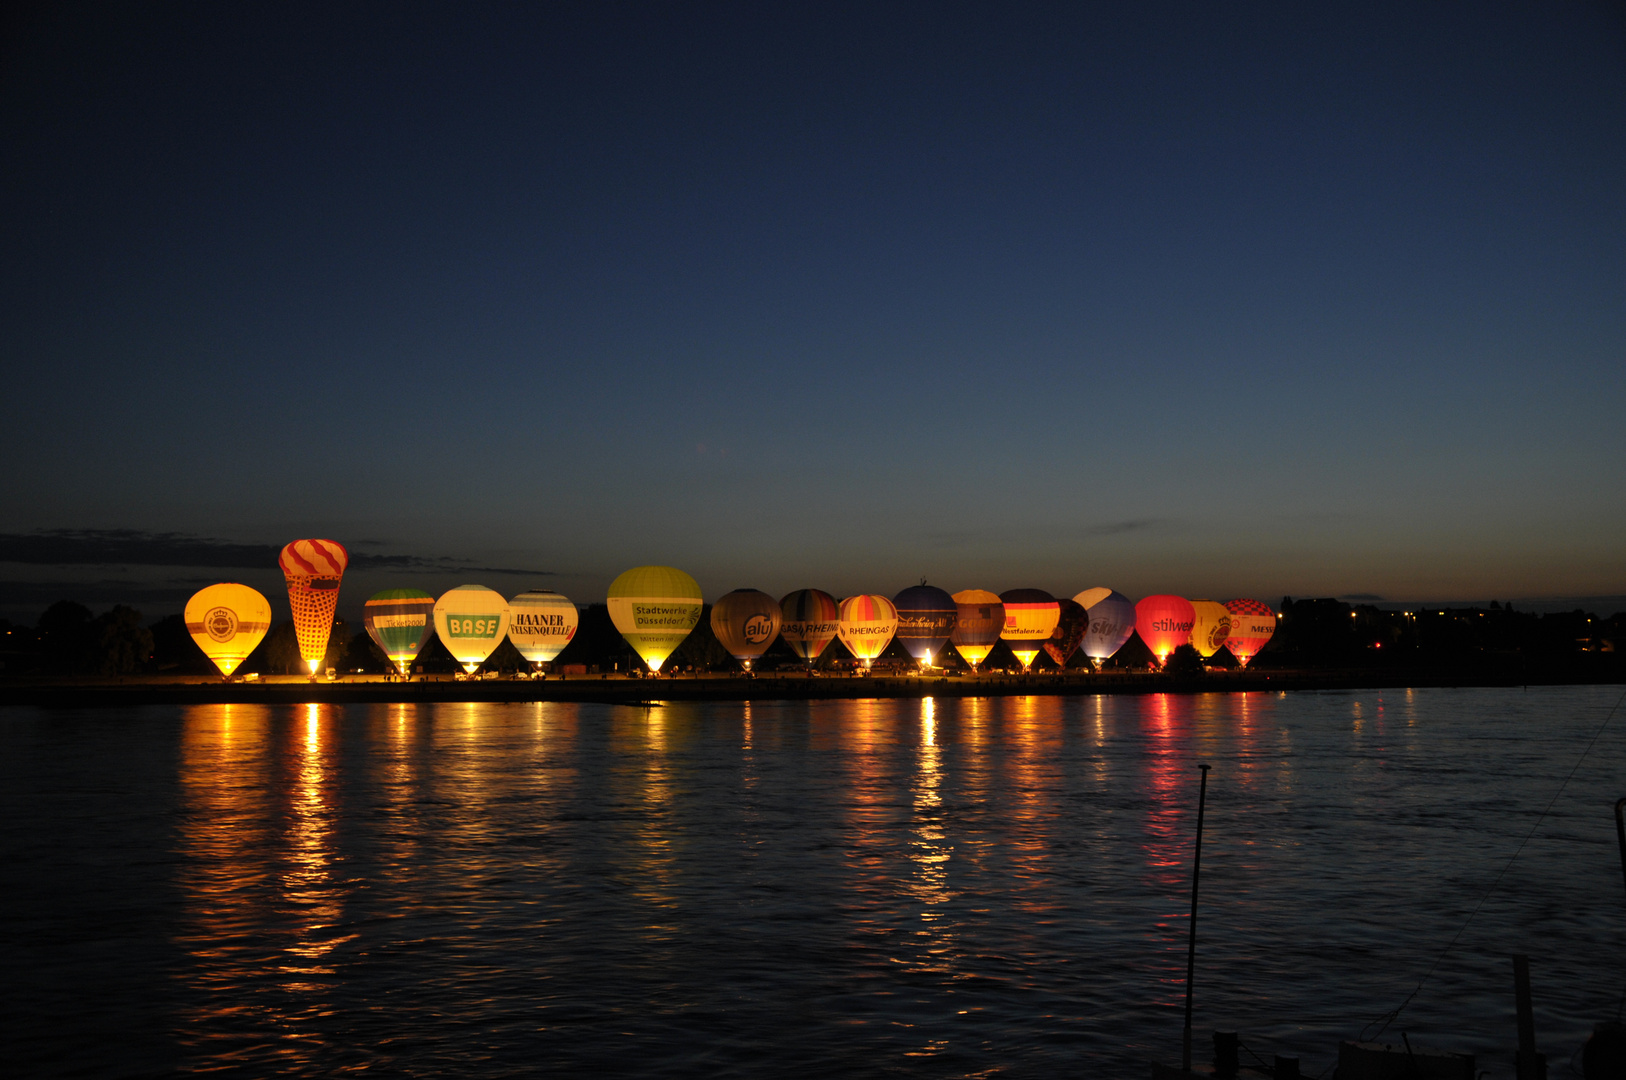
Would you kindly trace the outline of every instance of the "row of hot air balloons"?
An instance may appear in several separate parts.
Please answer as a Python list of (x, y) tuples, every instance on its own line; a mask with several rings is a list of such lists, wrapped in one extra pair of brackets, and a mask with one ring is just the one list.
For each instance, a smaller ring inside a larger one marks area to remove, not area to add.
[[(482, 585), (462, 585), (437, 598), (412, 588), (380, 591), (366, 602), (363, 621), (367, 633), (403, 675), (435, 633), (452, 656), (472, 674), (507, 637), (527, 660), (537, 665), (553, 660), (573, 638), (579, 621), (575, 605), (554, 591), (528, 591), (509, 599)], [(345, 547), (331, 540), (295, 540), (283, 548), (279, 561), (286, 580), (300, 654), (314, 676), (327, 651), (342, 576), (349, 562)], [(190, 635), (224, 675), (229, 677), (263, 639), (271, 623), (271, 603), (257, 590), (235, 582), (208, 586), (189, 599), (183, 617)]]
[[(931, 667), (950, 644), (974, 671), (1002, 639), (1027, 671), (1042, 651), (1063, 668), (1079, 649), (1097, 669), (1137, 632), (1162, 665), (1176, 648), (1189, 642), (1204, 659), (1226, 646), (1244, 667), (1274, 634), (1276, 615), (1265, 603), (1244, 598), (1222, 603), (1163, 595), (1149, 596), (1136, 603), (1114, 590), (1098, 586), (1060, 600), (1039, 589), (1017, 589), (998, 594), (973, 588), (952, 594), (923, 582), (890, 598), (865, 593), (840, 600), (818, 589), (800, 589), (778, 600), (752, 588), (730, 592), (713, 604), (710, 621), (717, 640), (747, 671), (778, 638), (811, 665), (836, 638), (867, 668), (896, 640), (921, 665)], [(508, 599), (483, 585), (461, 585), (438, 598), (410, 588), (385, 590), (366, 601), (364, 625), (371, 638), (404, 675), (434, 632), (454, 658), (472, 674), (506, 637), (534, 666), (549, 662), (573, 639), (580, 616), (573, 602), (553, 591), (535, 590)], [(695, 578), (673, 567), (644, 565), (617, 576), (607, 594), (611, 622), (655, 673), (699, 622), (705, 603)], [(293, 540), (280, 553), (300, 650), (313, 675), (325, 655), (348, 553), (337, 541)], [(271, 622), (270, 604), (261, 593), (243, 584), (211, 585), (190, 598), (184, 616), (190, 634), (227, 677), (262, 640)]]

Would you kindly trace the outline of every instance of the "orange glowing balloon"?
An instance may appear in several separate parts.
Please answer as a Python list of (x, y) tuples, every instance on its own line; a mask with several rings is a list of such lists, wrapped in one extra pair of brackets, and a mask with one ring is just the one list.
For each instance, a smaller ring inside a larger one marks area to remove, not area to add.
[(313, 675), (325, 655), (333, 623), (341, 580), (348, 563), (348, 554), (344, 546), (334, 541), (322, 539), (304, 539), (291, 542), (282, 549), (279, 562), (285, 577), (301, 656)]
[(238, 583), (220, 583), (205, 588), (192, 596), (185, 606), (183, 618), (188, 631), (200, 648), (225, 676), (229, 677), (254, 650), (265, 636), (270, 625), (272, 614), (269, 601), (255, 589)]

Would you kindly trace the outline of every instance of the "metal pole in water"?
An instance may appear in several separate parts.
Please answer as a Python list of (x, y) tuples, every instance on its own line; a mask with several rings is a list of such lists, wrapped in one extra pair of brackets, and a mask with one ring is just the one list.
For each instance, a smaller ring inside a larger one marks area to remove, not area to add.
[(1189, 1073), (1191, 1069), (1193, 992), (1199, 876), (1207, 777), (1210, 764), (1200, 763), (1201, 776), (1193, 871), (1191, 911), (1189, 926), (1185, 1008), (1182, 1054), (1182, 1070)]
[(1626, 798), (1621, 798), (1615, 803), (1614, 814), (1620, 851), (1623, 876), (1626, 879)]

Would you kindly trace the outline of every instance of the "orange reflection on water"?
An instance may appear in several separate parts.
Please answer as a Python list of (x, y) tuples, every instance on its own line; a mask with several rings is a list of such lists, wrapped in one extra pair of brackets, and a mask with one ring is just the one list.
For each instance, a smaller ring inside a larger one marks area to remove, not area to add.
[(338, 934), (342, 920), (341, 889), (334, 877), (336, 816), (331, 797), (330, 767), (325, 757), (332, 751), (334, 710), (332, 706), (313, 703), (304, 706), (303, 729), (299, 743), (298, 770), (292, 789), (286, 866), (282, 874), (282, 900), (299, 914), (296, 938), (284, 951), (299, 959), (281, 968), (293, 980), (286, 985), (290, 991), (309, 992), (320, 990), (320, 984), (308, 981), (317, 976), (333, 975), (333, 969), (322, 961), (339, 945), (354, 938), (354, 934)]
[(939, 920), (942, 914), (935, 909), (953, 899), (947, 884), (952, 845), (947, 841), (942, 820), (942, 750), (937, 741), (936, 703), (930, 696), (920, 702), (920, 743), (917, 758), (917, 767), (911, 786), (914, 812), (909, 858), (914, 867), (910, 891), (925, 907), (921, 912), (921, 921), (929, 923)]

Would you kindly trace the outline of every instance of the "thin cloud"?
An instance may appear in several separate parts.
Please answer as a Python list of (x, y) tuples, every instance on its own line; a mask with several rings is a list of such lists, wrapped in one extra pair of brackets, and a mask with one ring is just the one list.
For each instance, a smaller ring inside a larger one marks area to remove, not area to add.
[[(205, 567), (224, 569), (273, 569), (277, 567), (281, 545), (239, 543), (172, 532), (158, 533), (126, 529), (94, 530), (57, 529), (25, 533), (0, 533), (0, 562), (34, 565)], [(358, 570), (386, 570), (417, 573), (479, 573), (522, 576), (558, 576), (554, 571), (523, 568), (475, 566), (471, 560), (442, 556), (393, 555), (352, 552), (349, 566)], [(364, 546), (382, 546), (380, 541), (361, 541)]]
[(1084, 530), (1086, 535), (1106, 536), (1146, 530), (1162, 524), (1161, 519), (1134, 519), (1097, 525), (1089, 527)]

